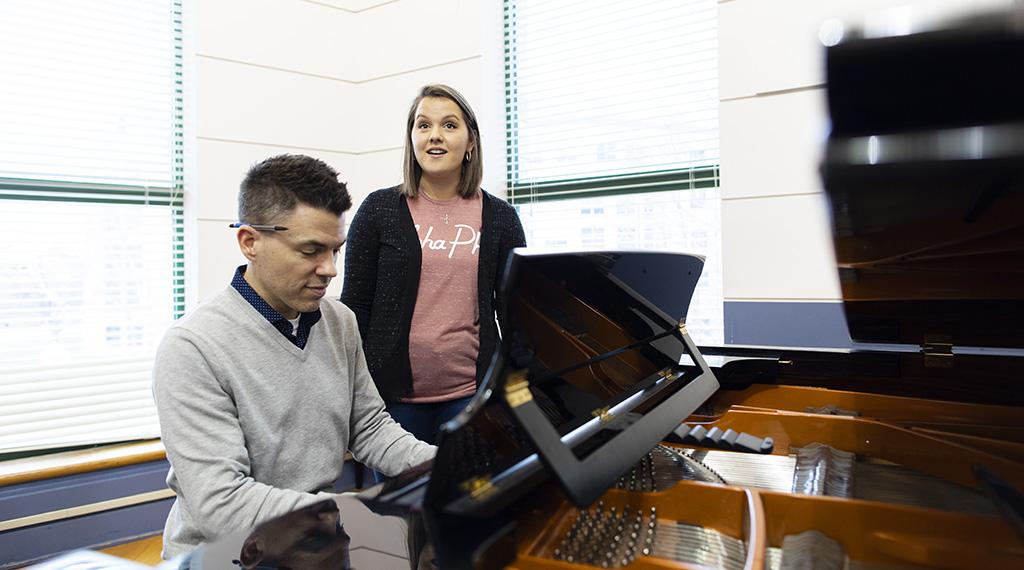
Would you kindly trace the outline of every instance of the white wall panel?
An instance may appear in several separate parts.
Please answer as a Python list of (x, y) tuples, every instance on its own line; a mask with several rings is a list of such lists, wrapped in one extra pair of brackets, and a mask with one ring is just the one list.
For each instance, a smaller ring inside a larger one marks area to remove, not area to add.
[(361, 34), (357, 48), (362, 56), (353, 58), (360, 66), (360, 79), (366, 80), (480, 56), (479, 0), (432, 0), (428, 2), (415, 0), (405, 0), (381, 6), (358, 15)]
[(366, 147), (358, 136), (358, 120), (368, 109), (354, 104), (360, 100), (355, 91), (359, 86), (314, 77), (199, 57), (197, 61), (198, 73), (197, 95), (199, 100), (197, 131), (200, 138), (211, 138), (340, 152), (353, 152)]
[(360, 50), (362, 20), (360, 15), (319, 4), (297, 0), (217, 0), (210, 2), (196, 2), (199, 44), (197, 50), (199, 55), (215, 57), (341, 79), (355, 80), (359, 78), (359, 67), (365, 64), (366, 58)]
[(815, 192), (822, 191), (817, 169), (823, 152), (828, 125), (824, 89), (813, 90), (721, 102), (720, 108), (721, 187), (723, 199), (743, 197)]
[(479, 6), (477, 0), (439, 0), (424, 2), (410, 0), (382, 4), (375, 8), (358, 13), (324, 4), (299, 0), (219, 0), (200, 4), (198, 22), (201, 41), (198, 47), (199, 54), (355, 82), (359, 82), (477, 56), (480, 52)]
[(469, 60), (385, 78), (358, 85), (350, 106), (338, 109), (338, 113), (358, 122), (354, 137), (345, 142), (344, 150), (355, 149), (362, 152), (400, 147), (404, 144), (405, 124), (409, 106), (421, 87), (429, 83), (445, 83), (459, 90), (477, 111), (476, 101), (480, 100), (480, 59), (476, 58)]
[(346, 181), (354, 203), (353, 212), (368, 194), (378, 189), (393, 186), (401, 182), (403, 151), (400, 147), (382, 152), (376, 152), (359, 155), (353, 167), (347, 172), (342, 172), (341, 178)]
[(812, 0), (739, 0), (732, 2), (719, 4), (719, 94), (722, 99), (749, 96), (762, 92), (817, 84), (822, 81), (821, 64), (821, 45), (818, 39), (818, 29), (830, 4)]
[(738, 0), (719, 4), (720, 97), (724, 100), (763, 93), (824, 83), (823, 49), (819, 36), (822, 23), (832, 18), (838, 19), (848, 27), (852, 23), (889, 27), (892, 32), (908, 30), (918, 23), (928, 23), (972, 11), (1009, 5), (1013, 0), (866, 0), (835, 2), (823, 2), (819, 0)]
[(236, 218), (238, 186), (245, 174), (252, 165), (269, 157), (285, 153), (309, 155), (322, 160), (339, 171), (341, 181), (348, 181), (358, 169), (356, 156), (329, 152), (304, 150), (285, 147), (225, 142), (200, 139), (198, 145), (201, 161), (198, 165), (196, 213), (200, 219), (232, 219)]
[(820, 194), (752, 199), (722, 200), (723, 233), (723, 288), (725, 300), (838, 300), (840, 295), (825, 198)]
[(365, 12), (387, 5), (394, 3), (401, 0), (299, 0), (335, 7), (339, 9), (355, 13), (360, 13)]

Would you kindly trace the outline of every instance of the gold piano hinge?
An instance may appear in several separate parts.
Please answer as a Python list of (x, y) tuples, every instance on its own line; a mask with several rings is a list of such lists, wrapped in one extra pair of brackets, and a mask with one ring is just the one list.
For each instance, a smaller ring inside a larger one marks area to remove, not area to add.
[(461, 483), (459, 487), (464, 493), (468, 494), (470, 498), (477, 501), (484, 500), (494, 489), (489, 474), (469, 479)]
[(529, 389), (529, 384), (527, 380), (525, 371), (519, 371), (511, 374), (506, 384), (505, 391), (505, 398), (510, 407), (515, 408), (532, 400), (532, 395)]
[(603, 423), (607, 423), (612, 421), (613, 417), (608, 406), (606, 406), (601, 408), (593, 410), (591, 413), (592, 416), (599, 419)]
[(929, 334), (925, 334), (924, 342), (921, 351), (924, 355), (924, 363), (926, 367), (933, 368), (950, 368), (953, 364), (953, 348), (952, 339), (950, 335)]
[(661, 369), (658, 373), (663, 379), (670, 380), (674, 379), (675, 375), (671, 370), (665, 369)]

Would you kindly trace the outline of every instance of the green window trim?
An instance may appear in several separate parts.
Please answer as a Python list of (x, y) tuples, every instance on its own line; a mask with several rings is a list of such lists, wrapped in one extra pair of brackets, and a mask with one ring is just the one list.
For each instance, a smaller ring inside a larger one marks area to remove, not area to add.
[(574, 179), (512, 184), (509, 193), (510, 202), (514, 204), (529, 202), (599, 197), (654, 192), (701, 189), (720, 187), (719, 165), (708, 166), (618, 175), (599, 176)]
[(173, 194), (175, 200), (170, 206), (174, 224), (173, 231), (172, 255), (174, 260), (172, 279), (175, 286), (172, 302), (173, 315), (176, 320), (185, 314), (185, 265), (178, 262), (185, 249), (185, 233), (184, 229), (185, 217), (183, 199), (184, 191), (184, 85), (183, 20), (181, 0), (174, 0), (172, 4), (174, 75), (174, 91), (173, 186)]

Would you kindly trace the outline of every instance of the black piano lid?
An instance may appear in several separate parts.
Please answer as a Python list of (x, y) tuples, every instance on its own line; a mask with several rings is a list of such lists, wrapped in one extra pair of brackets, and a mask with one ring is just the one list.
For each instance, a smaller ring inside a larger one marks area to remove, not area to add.
[[(698, 255), (645, 252), (601, 252), (545, 254), (517, 248), (510, 256), (501, 289), (507, 312), (501, 345), (476, 396), (462, 413), (441, 428), (438, 452), (429, 475), (404, 476), (361, 496), (377, 512), (421, 511), (445, 567), (462, 567), (480, 542), (498, 536), (509, 522), (507, 509), (546, 480), (555, 479), (566, 496), (578, 505), (589, 505), (716, 390), (719, 385), (682, 324), (705, 260)], [(695, 365), (678, 364), (685, 353)]]
[[(704, 263), (700, 256), (646, 252), (606, 252), (543, 254), (520, 248), (511, 253), (501, 289), (508, 308), (502, 342), (478, 394), (464, 412), (443, 428), (426, 498), (430, 505), (450, 513), (480, 518), (492, 515), (551, 474), (560, 482), (567, 496), (580, 505), (589, 504), (715, 390), (718, 385), (681, 325)], [(699, 366), (683, 369), (678, 364), (684, 352), (695, 356)]]
[(933, 347), (1024, 348), (1024, 104), (1024, 76), (1019, 72), (1024, 56), (1023, 10), (997, 16), (978, 16), (956, 27), (894, 37), (864, 38), (856, 35), (827, 49), (828, 101), (832, 128), (821, 170), (830, 207), (835, 250), (847, 321), (853, 341)]
[[(569, 499), (581, 506), (589, 505), (718, 388), (718, 384), (682, 325), (705, 259), (692, 255), (649, 252), (606, 252), (542, 254), (519, 248), (510, 257), (502, 290), (508, 304), (508, 325), (502, 342), (503, 366), (491, 367), (498, 376), (507, 410)], [(698, 365), (684, 369), (678, 364), (685, 353)]]

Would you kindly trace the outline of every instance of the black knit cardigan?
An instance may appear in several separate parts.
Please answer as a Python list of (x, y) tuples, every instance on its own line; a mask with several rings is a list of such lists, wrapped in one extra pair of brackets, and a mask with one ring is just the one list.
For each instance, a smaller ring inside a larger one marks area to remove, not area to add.
[[(409, 333), (419, 285), (421, 262), (421, 245), (404, 195), (393, 187), (374, 191), (362, 202), (349, 227), (344, 265), (344, 283), (340, 300), (355, 312), (369, 370), (385, 402), (395, 402), (412, 391), (412, 376), (409, 358)], [(503, 323), (504, 319), (503, 303), (498, 299), (496, 290), (510, 250), (525, 245), (525, 234), (515, 209), (503, 200), (483, 191), (482, 219), (478, 267), (479, 351), (476, 369), (476, 381), (479, 386), (497, 346), (498, 336), (494, 315)]]

